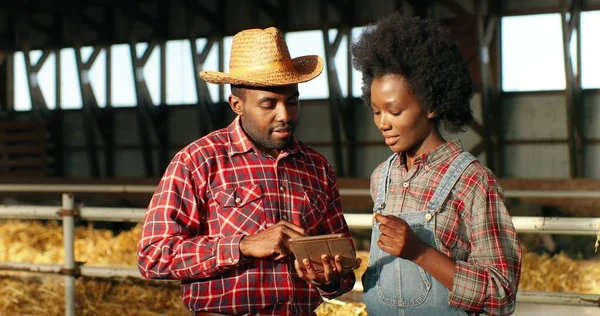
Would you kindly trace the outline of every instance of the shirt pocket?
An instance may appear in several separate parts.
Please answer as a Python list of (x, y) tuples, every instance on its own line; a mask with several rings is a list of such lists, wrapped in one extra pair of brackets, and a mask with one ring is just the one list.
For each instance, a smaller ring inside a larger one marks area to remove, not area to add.
[(304, 191), (304, 210), (303, 214), (300, 214), (304, 227), (308, 235), (322, 234), (326, 232), (319, 229), (327, 211), (328, 203), (327, 195), (320, 191)]
[(247, 186), (241, 186), (224, 188), (215, 194), (215, 201), (220, 205), (216, 212), (220, 227), (220, 233), (222, 237), (243, 234), (246, 235), (252, 234), (265, 229), (266, 219), (264, 208), (263, 194), (261, 185), (251, 185)]

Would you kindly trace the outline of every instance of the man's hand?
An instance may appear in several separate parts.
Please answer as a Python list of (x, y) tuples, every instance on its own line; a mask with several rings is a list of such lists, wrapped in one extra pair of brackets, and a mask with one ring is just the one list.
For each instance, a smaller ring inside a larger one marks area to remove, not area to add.
[(413, 261), (417, 260), (421, 254), (425, 252), (429, 246), (419, 238), (417, 234), (413, 231), (409, 224), (404, 220), (392, 215), (387, 215), (375, 214), (375, 220), (379, 222), (381, 235), (377, 243), (382, 250), (389, 253), (394, 256)]
[(357, 258), (355, 264), (352, 268), (348, 268), (344, 269), (340, 255), (335, 256), (335, 259), (327, 255), (323, 255), (321, 258), (323, 265), (323, 271), (316, 271), (312, 263), (308, 259), (304, 259), (300, 264), (296, 259), (295, 263), (295, 267), (299, 277), (309, 283), (317, 286), (327, 292), (330, 292), (338, 288), (340, 280), (353, 270), (359, 267), (362, 261), (360, 258)]
[(291, 238), (301, 237), (305, 236), (304, 229), (288, 222), (284, 221), (281, 221), (265, 230), (253, 235), (248, 235), (241, 239), (239, 247), (242, 254), (247, 257), (262, 258), (272, 257), (276, 260), (282, 259), (290, 254), (291, 252), (288, 241)]

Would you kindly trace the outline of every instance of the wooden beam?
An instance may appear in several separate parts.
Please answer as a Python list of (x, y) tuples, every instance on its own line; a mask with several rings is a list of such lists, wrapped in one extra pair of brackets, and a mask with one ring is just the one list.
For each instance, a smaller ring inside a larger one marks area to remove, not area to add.
[[(339, 11), (342, 17), (342, 21), (336, 27), (338, 31), (333, 41), (330, 40), (329, 31), (330, 26), (326, 22), (328, 19), (328, 12), (329, 6), (325, 3), (321, 3), (320, 9), (321, 13), (320, 17), (323, 22), (322, 33), (323, 34), (326, 62), (326, 69), (328, 77), (329, 99), (329, 110), (331, 129), (334, 146), (334, 156), (336, 168), (336, 172), (341, 176), (356, 176), (356, 134), (355, 130), (356, 122), (356, 102), (351, 94), (352, 88), (351, 76), (348, 79), (348, 96), (344, 97), (341, 91), (341, 86), (335, 63), (335, 58), (338, 53), (341, 43), (345, 36), (348, 41), (351, 37), (351, 28), (344, 26), (353, 22), (354, 8), (355, 4), (353, 0), (347, 0), (334, 2), (335, 9)], [(341, 131), (343, 131), (345, 137), (349, 144), (347, 151), (347, 166), (344, 162), (341, 143), (342, 143)], [(348, 67), (348, 73), (352, 73), (351, 63), (350, 59), (346, 66)], [(344, 51), (348, 53), (351, 43), (348, 43)]]
[(26, 50), (22, 53), (24, 54), (28, 85), (30, 94), (30, 98), (33, 112), (40, 116), (44, 117), (48, 117), (49, 111), (46, 101), (39, 85), (38, 76), (39, 69), (43, 66), (43, 62), (47, 59), (48, 51), (45, 51), (38, 61), (37, 63), (33, 64), (30, 57), (30, 50)]
[(211, 24), (214, 30), (219, 23), (219, 15), (214, 11), (205, 6), (202, 0), (188, 0), (184, 2), (188, 13), (188, 23), (191, 23), (192, 29), (191, 27), (190, 31), (195, 33), (196, 29), (195, 26), (197, 25), (195, 20), (198, 18), (198, 15)]
[[(328, 77), (329, 99), (329, 111), (333, 145), (334, 157), (336, 172), (340, 176), (346, 176), (346, 168), (342, 152), (341, 145), (342, 139), (340, 130), (341, 128), (339, 120), (340, 120), (339, 114), (342, 113), (342, 99), (341, 89), (334, 61), (337, 50), (335, 44), (332, 44), (329, 38), (329, 28), (324, 28), (322, 32), (324, 41), (326, 64), (326, 69)], [(336, 38), (341, 37), (341, 32), (338, 32)]]
[(485, 151), (486, 147), (486, 145), (485, 141), (480, 141), (480, 142), (470, 149), (469, 151), (472, 155), (477, 156)]
[(460, 4), (453, 0), (436, 0), (436, 2), (442, 5), (451, 12), (459, 17), (472, 19), (476, 19), (473, 13), (467, 10)]
[[(570, 6), (567, 4), (567, 0), (561, 0), (561, 16), (563, 35), (563, 48), (566, 84), (565, 94), (567, 113), (567, 126), (569, 150), (570, 170), (570, 176), (573, 178), (583, 177), (584, 158), (583, 113), (584, 109), (583, 102), (583, 95), (581, 86), (580, 65), (581, 61), (580, 28), (580, 21), (581, 11), (583, 4), (583, 0), (572, 0)], [(571, 42), (576, 35), (577, 47), (577, 59), (575, 62), (571, 52)], [(575, 73), (573, 66), (576, 66), (579, 72)]]
[[(508, 10), (504, 11), (503, 16), (510, 16), (529, 15), (540, 14), (557, 13), (561, 13), (561, 9), (560, 5), (558, 6), (549, 6), (533, 8), (518, 9)], [(591, 1), (584, 1), (582, 8), (583, 11), (589, 11), (600, 10), (600, 3), (591, 3)]]
[(8, 92), (4, 90), (8, 88), (8, 72), (9, 70), (5, 62), (6, 58), (6, 53), (0, 50), (0, 87), (6, 87), (4, 89), (0, 89), (0, 115), (2, 115), (8, 111)]
[(430, 8), (431, 10), (433, 4), (433, 0), (408, 0), (409, 3), (412, 7), (414, 11), (413, 15), (425, 18), (430, 16)]
[(494, 82), (490, 53), (492, 39), (498, 38), (499, 23), (498, 14), (499, 8), (492, 5), (492, 0), (488, 0), (487, 13), (482, 2), (478, 0), (474, 0), (474, 5), (477, 18), (477, 34), (479, 50), (480, 84), (483, 125), (483, 136), (486, 147), (486, 164), (496, 175), (501, 176), (502, 172), (501, 152), (502, 135), (500, 126), (502, 126), (502, 112), (500, 109), (499, 94), (499, 84)]
[[(136, 108), (138, 110), (137, 117), (139, 134), (143, 151), (145, 175), (149, 177), (156, 174), (154, 163), (154, 154), (151, 148), (151, 136), (157, 132), (152, 123), (153, 103), (148, 90), (143, 73), (143, 68), (147, 61), (137, 57), (137, 51), (136, 44), (133, 42), (129, 44), (130, 48), (130, 53), (132, 64), (133, 77), (137, 103)], [(151, 47), (150, 45), (144, 53), (144, 55)]]
[(566, 144), (568, 143), (568, 139), (506, 139), (505, 141), (504, 139), (504, 144), (509, 145), (547, 145)]
[[(200, 136), (203, 136), (209, 133), (215, 129), (213, 117), (211, 111), (211, 105), (213, 104), (207, 84), (205, 81), (201, 79), (199, 75), (195, 75), (194, 78), (198, 105), (197, 106), (197, 113), (199, 122)], [(193, 61), (194, 74), (198, 74), (202, 69), (208, 55), (216, 42), (216, 40), (212, 38), (208, 40), (200, 53), (198, 49), (195, 38), (190, 40), (191, 53)]]

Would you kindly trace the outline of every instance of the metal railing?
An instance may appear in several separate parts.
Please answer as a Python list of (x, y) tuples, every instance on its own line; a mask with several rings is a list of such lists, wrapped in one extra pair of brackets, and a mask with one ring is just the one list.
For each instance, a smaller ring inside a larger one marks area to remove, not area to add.
[[(139, 185), (117, 184), (87, 184), (83, 185), (73, 184), (0, 184), (0, 192), (35, 192), (58, 193), (69, 192), (74, 194), (79, 193), (152, 193), (156, 190), (156, 185)], [(600, 190), (505, 190), (504, 195), (508, 198), (546, 198), (561, 199), (600, 198)], [(370, 196), (370, 190), (367, 188), (339, 188), (341, 196)]]
[[(54, 206), (19, 205), (9, 206), (0, 204), (0, 219), (46, 219), (62, 220), (63, 232), (64, 261), (63, 265), (5, 262), (0, 262), (0, 270), (10, 270), (58, 274), (64, 275), (65, 281), (65, 312), (67, 316), (75, 316), (75, 280), (78, 276), (101, 277), (133, 277), (143, 279), (136, 268), (111, 268), (88, 266), (84, 265), (78, 266), (75, 261), (74, 248), (75, 218), (92, 221), (131, 222), (142, 222), (146, 210), (142, 208), (77, 207), (74, 203), (74, 196), (70, 194), (63, 194), (62, 207)], [(588, 235), (595, 236), (599, 233), (600, 225), (600, 218), (529, 217), (512, 217), (517, 232), (522, 233), (556, 234), (573, 235)], [(517, 302), (548, 304), (598, 306), (600, 301), (600, 295), (529, 291), (518, 291)], [(344, 214), (348, 225), (351, 229), (370, 229), (372, 224), (372, 214)], [(81, 191), (91, 189), (84, 186), (78, 186)], [(128, 187), (124, 192), (134, 192), (134, 188)]]

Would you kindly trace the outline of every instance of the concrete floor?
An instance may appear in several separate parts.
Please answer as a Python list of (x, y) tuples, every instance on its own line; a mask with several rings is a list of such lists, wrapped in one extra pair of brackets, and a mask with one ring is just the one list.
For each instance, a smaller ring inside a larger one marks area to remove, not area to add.
[(540, 315), (547, 316), (562, 316), (566, 315), (573, 316), (590, 316), (595, 315), (600, 316), (600, 307), (579, 306), (563, 305), (540, 304), (526, 303), (517, 303), (516, 312), (512, 315), (521, 316), (536, 316)]
[[(525, 303), (517, 303), (516, 309), (513, 315), (518, 316), (596, 316), (600, 316), (600, 307), (568, 305), (545, 304)], [(362, 301), (362, 291), (352, 291), (354, 292), (347, 293), (342, 296), (342, 300), (355, 301)]]

